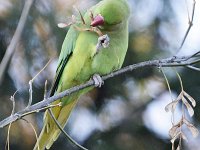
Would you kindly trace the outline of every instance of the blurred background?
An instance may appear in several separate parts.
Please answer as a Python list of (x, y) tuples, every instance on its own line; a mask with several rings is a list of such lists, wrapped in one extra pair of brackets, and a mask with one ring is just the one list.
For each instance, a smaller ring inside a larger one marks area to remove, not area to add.
[[(82, 96), (77, 106), (73, 112), (65, 129), (75, 140), (85, 147), (91, 150), (166, 150), (172, 149), (168, 132), (171, 127), (171, 114), (166, 112), (164, 108), (171, 100), (163, 74), (159, 70), (159, 68), (142, 68), (107, 80), (102, 88), (95, 89), (86, 95)], [(57, 27), (57, 23), (69, 21), (72, 14), (78, 14), (73, 8), (75, 5), (82, 13), (88, 8), (98, 2), (98, 0), (36, 0), (33, 4), (31, 8), (20, 40), (6, 70), (3, 81), (0, 85), (0, 120), (10, 115), (12, 110), (12, 103), (9, 98), (18, 90), (15, 96), (16, 106), (16, 111), (21, 110), (28, 104), (28, 83), (45, 65), (51, 58), (52, 60), (48, 66), (36, 79), (33, 84), (33, 103), (36, 103), (43, 99), (44, 93), (44, 86), (46, 79), (48, 82), (48, 89), (50, 89), (56, 70), (58, 58), (63, 41), (68, 29), (61, 29)], [(188, 11), (191, 16), (193, 4), (193, 0), (129, 0), (131, 11), (129, 30), (129, 46), (125, 61), (123, 66), (125, 66), (143, 61), (155, 59), (160, 59), (175, 55), (189, 55), (199, 50), (200, 46), (200, 4), (197, 0), (193, 26), (182, 49), (178, 52), (181, 43), (188, 26)], [(2, 59), (18, 24), (25, 0), (0, 0), (0, 61)], [(10, 146), (11, 150), (31, 150), (36, 142), (35, 135), (29, 124), (21, 119), (12, 125), (10, 133)], [(200, 86), (199, 73), (185, 68), (176, 68), (182, 77), (184, 89), (197, 101), (197, 105), (194, 116), (191, 120), (197, 128), (200, 126), (200, 108), (199, 104), (200, 94)], [(174, 69), (165, 67), (164, 71), (169, 81), (172, 91), (172, 96), (175, 97), (181, 92), (180, 84)], [(188, 138), (188, 142), (183, 143), (184, 150), (199, 150), (200, 137), (194, 139), (187, 129), (184, 131)], [(38, 134), (43, 126), (43, 112), (24, 117), (34, 125)], [(62, 134), (51, 148), (62, 150), (66, 149), (77, 150)], [(0, 130), (0, 149), (5, 149), (7, 131), (7, 127)], [(177, 108), (176, 119), (180, 114), (179, 108)]]

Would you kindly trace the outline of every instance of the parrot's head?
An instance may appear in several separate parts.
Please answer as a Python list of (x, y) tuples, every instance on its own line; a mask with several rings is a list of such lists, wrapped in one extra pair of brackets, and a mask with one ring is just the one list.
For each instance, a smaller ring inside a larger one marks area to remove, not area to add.
[(103, 0), (97, 4), (95, 9), (93, 13), (93, 18), (91, 22), (91, 26), (95, 27), (98, 26), (104, 28), (105, 28), (121, 24), (126, 23), (129, 17), (130, 12), (129, 7), (127, 1), (128, 0)]

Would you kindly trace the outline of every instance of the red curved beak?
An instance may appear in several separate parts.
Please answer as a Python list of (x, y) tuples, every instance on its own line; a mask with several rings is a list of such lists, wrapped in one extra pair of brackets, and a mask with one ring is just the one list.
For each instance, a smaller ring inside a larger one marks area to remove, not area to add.
[(93, 27), (100, 26), (98, 25), (103, 25), (104, 24), (104, 20), (103, 16), (101, 16), (100, 14), (95, 17), (94, 18), (91, 23), (90, 25)]

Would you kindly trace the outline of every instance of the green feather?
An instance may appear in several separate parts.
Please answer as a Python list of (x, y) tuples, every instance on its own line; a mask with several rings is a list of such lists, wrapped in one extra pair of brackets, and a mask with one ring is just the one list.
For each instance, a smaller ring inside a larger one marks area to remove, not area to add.
[[(118, 69), (122, 66), (126, 53), (128, 46), (128, 19), (130, 11), (126, 0), (103, 0), (96, 5), (89, 9), (84, 15), (84, 19), (88, 28), (91, 22), (90, 15), (90, 11), (95, 15), (101, 14), (104, 18), (105, 24), (99, 27), (103, 34), (107, 34), (110, 39), (110, 43), (108, 47), (101, 49), (96, 55), (96, 45), (98, 41), (98, 36), (95, 32), (85, 31), (77, 31), (75, 27), (85, 28), (86, 25), (76, 24), (71, 26), (67, 34), (63, 43), (59, 59), (58, 66), (55, 79), (51, 91), (51, 96), (55, 94), (79, 84), (83, 83), (90, 79), (94, 74), (104, 75)], [(63, 129), (70, 115), (71, 111), (77, 103), (79, 96), (87, 92), (93, 88), (87, 88), (69, 96), (56, 101), (52, 104), (56, 104), (62, 101), (62, 106), (51, 109)], [(45, 147), (49, 149), (54, 142), (58, 137), (60, 135), (60, 131), (46, 110), (44, 117), (44, 125), (39, 137), (38, 141), (40, 149), (45, 149)], [(34, 149), (37, 149), (37, 144), (36, 144)]]

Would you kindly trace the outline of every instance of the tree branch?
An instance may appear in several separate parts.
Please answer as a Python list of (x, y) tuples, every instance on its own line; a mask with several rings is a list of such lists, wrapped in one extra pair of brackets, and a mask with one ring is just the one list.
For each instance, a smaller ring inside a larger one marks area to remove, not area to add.
[[(157, 68), (166, 67), (178, 67), (182, 66), (183, 67), (192, 66), (192, 65), (200, 62), (200, 58), (199, 57), (195, 57), (199, 54), (199, 52), (189, 56), (186, 56), (178, 57), (174, 56), (169, 58), (158, 60), (156, 60), (146, 61), (131, 65), (125, 67), (119, 70), (113, 72), (109, 74), (102, 77), (102, 80), (106, 80), (127, 72), (141, 68), (148, 67), (159, 67)], [(67, 90), (57, 94), (53, 96), (43, 100), (14, 114), (6, 118), (0, 122), (0, 128), (2, 128), (14, 122), (27, 115), (38, 112), (45, 109), (53, 107), (58, 107), (56, 106), (51, 106), (51, 103), (66, 96), (68, 96), (73, 93), (81, 90), (85, 88), (90, 87), (94, 85), (94, 81), (92, 80), (90, 80), (85, 83), (80, 85), (75, 86)]]
[(189, 11), (188, 12), (188, 23), (189, 25), (187, 29), (181, 44), (179, 48), (179, 51), (177, 52), (179, 52), (181, 48), (182, 48), (189, 33), (193, 25), (194, 16), (195, 10), (196, 2), (197, 1), (193, 0), (193, 6), (191, 18), (190, 20)]
[(11, 41), (2, 60), (0, 66), (0, 84), (2, 83), (5, 71), (8, 65), (10, 60), (11, 60), (13, 54), (22, 34), (22, 32), (24, 28), (27, 18), (27, 17), (29, 13), (29, 11), (34, 1), (35, 0), (26, 0), (22, 12), (18, 25)]

